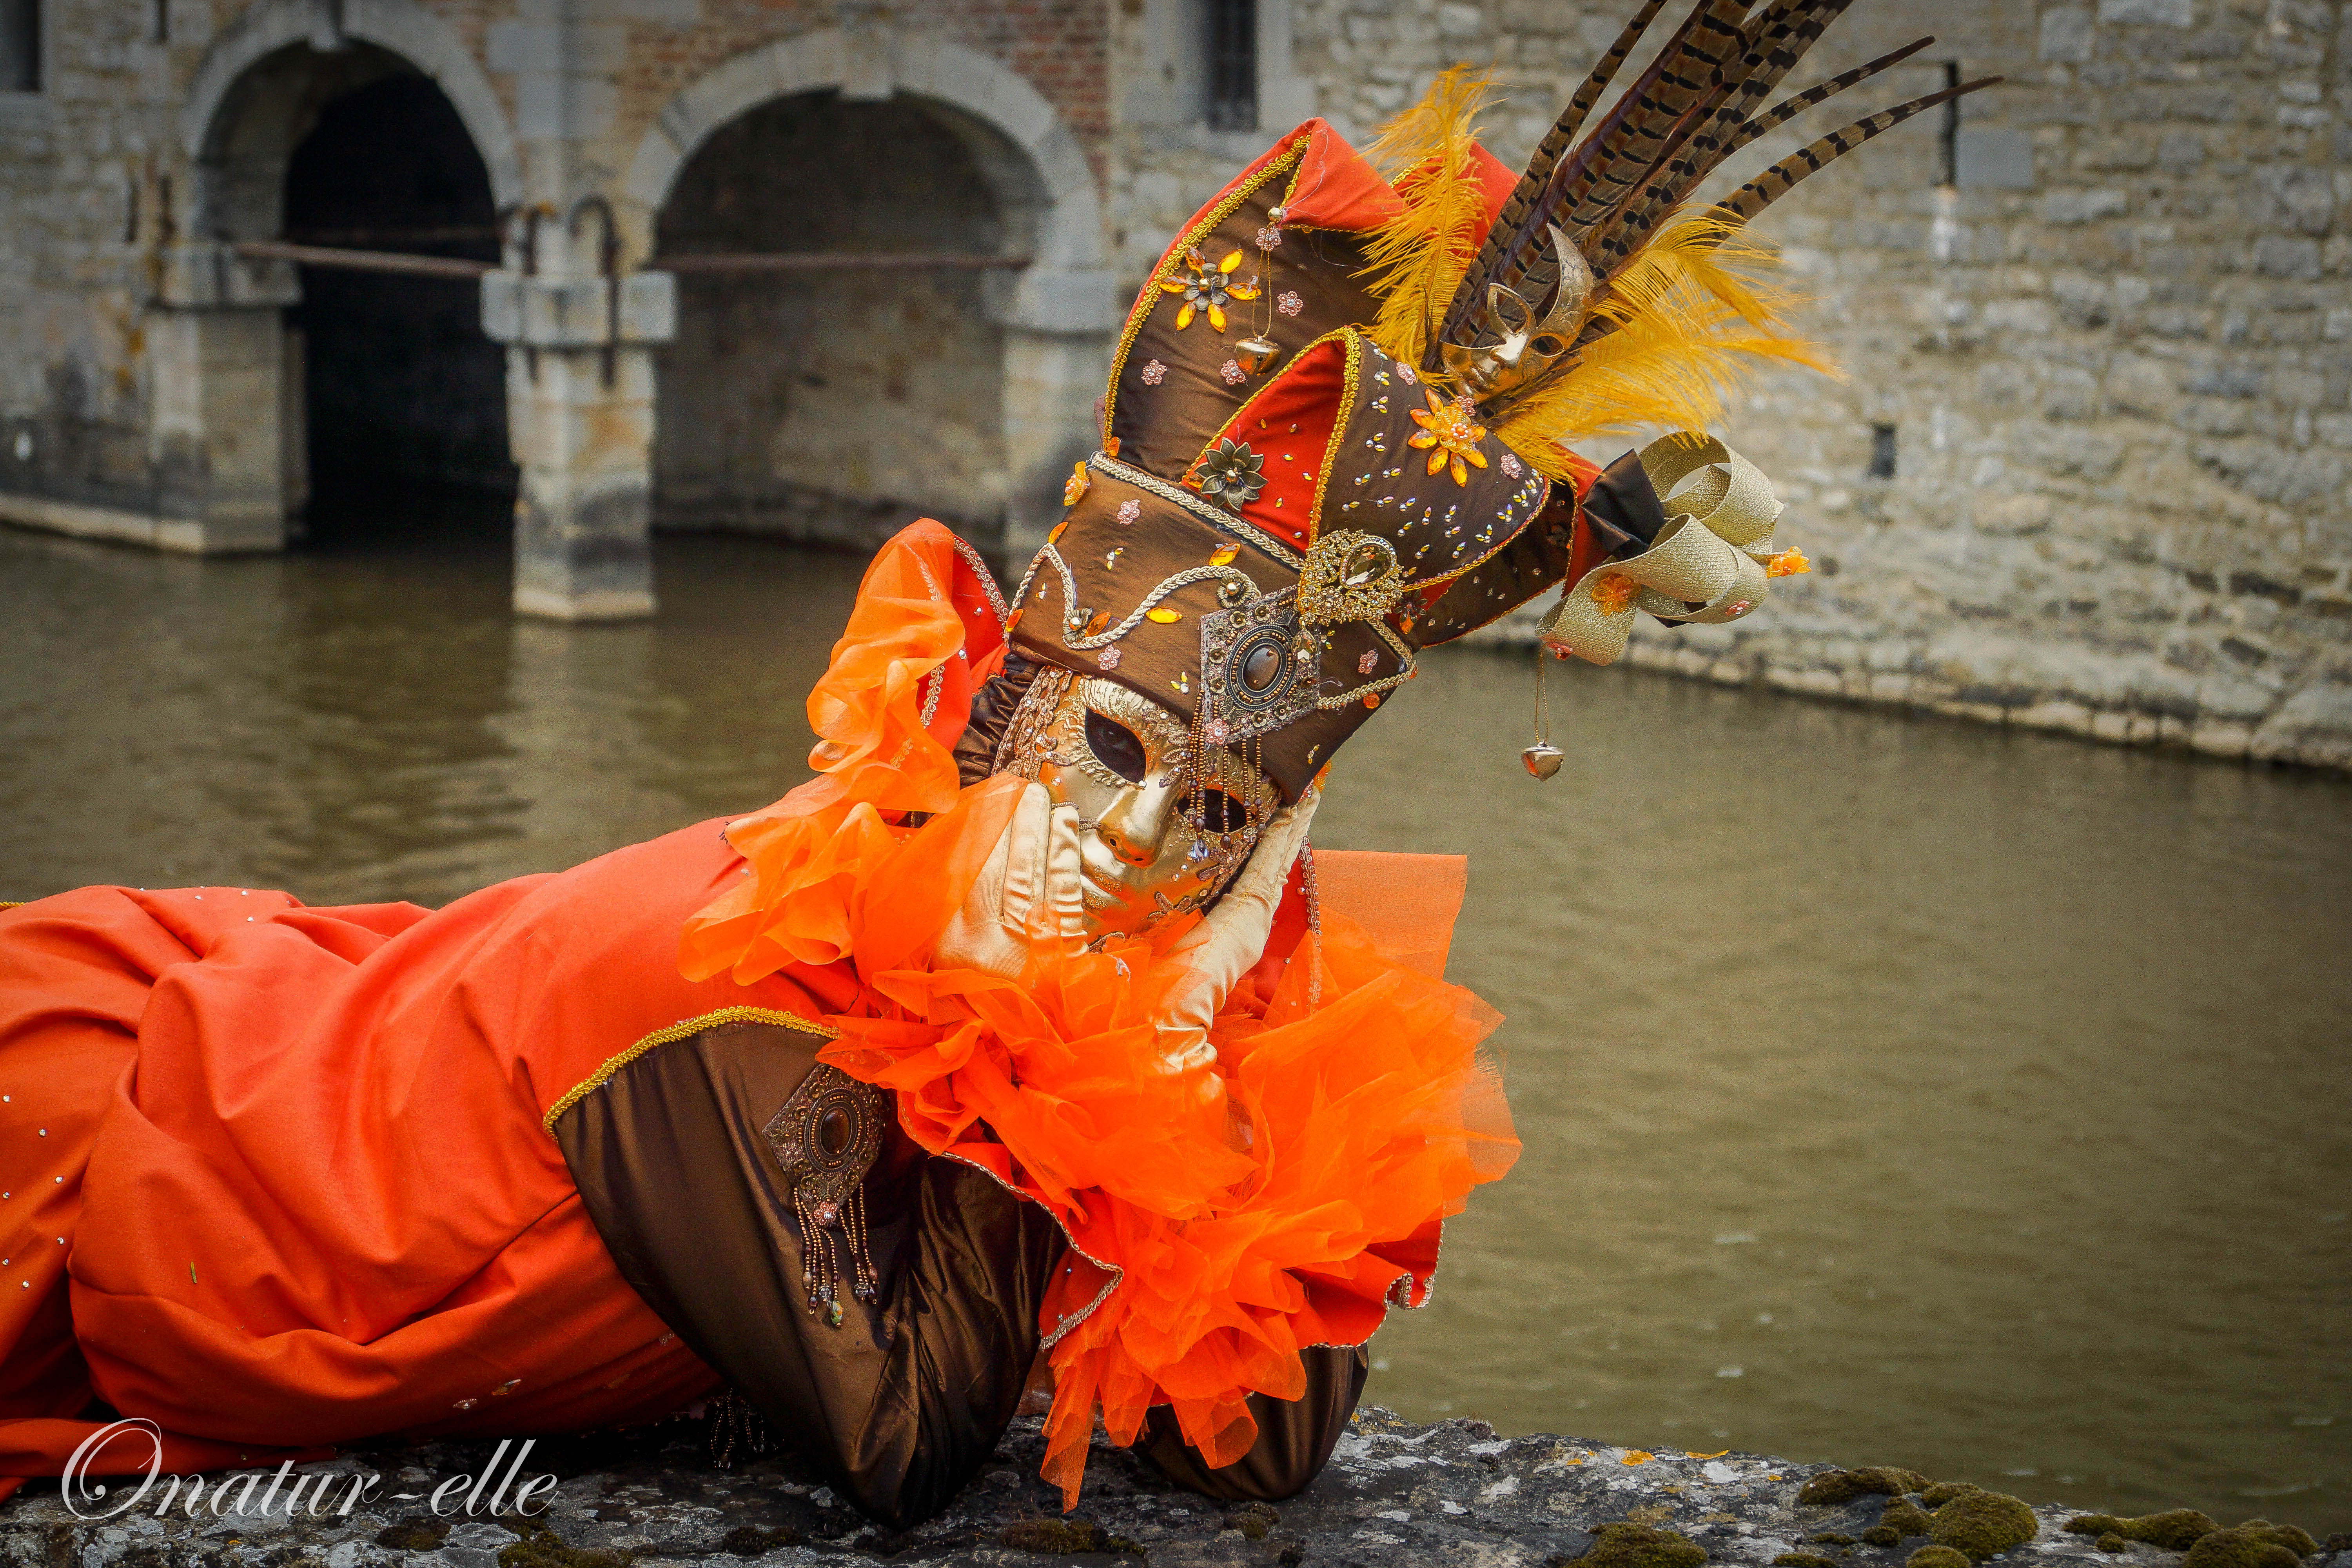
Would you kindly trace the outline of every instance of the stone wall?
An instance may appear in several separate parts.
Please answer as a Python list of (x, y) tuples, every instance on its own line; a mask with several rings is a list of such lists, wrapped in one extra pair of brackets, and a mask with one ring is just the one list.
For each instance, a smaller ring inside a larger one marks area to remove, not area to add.
[[(2346, 12), (2326, 0), (2104, 0), (2090, 5), (2013, 0), (1864, 0), (1833, 28), (1791, 82), (1801, 86), (1930, 31), (1940, 40), (1911, 63), (1801, 124), (1809, 138), (1871, 108), (1946, 85), (1948, 68), (2008, 81), (1966, 101), (1955, 127), (1931, 110), (1787, 196), (1760, 225), (1812, 301), (1798, 323), (1846, 367), (1843, 383), (1801, 372), (1763, 377), (1724, 434), (1774, 478), (1790, 507), (1783, 535), (1816, 558), (1816, 574), (1782, 584), (1764, 613), (1731, 626), (1643, 630), (1630, 658), (1688, 673), (2210, 752), (2352, 766), (2352, 126), (2342, 122)], [(1360, 137), (1454, 61), (1497, 65), (1506, 99), (1487, 117), (1489, 144), (1519, 159), (1615, 31), (1622, 6), (1550, 0), (1327, 0), (1297, 7), (1296, 59), (1323, 113)], [(1227, 151), (1121, 129), (1113, 209), (1122, 283), (1139, 280), (1165, 236), (1234, 166)], [(1800, 144), (1794, 130), (1748, 149), (1735, 167), (1741, 178)], [(1139, 17), (1116, 43), (1126, 74), (1148, 65), (1150, 37)], [(1630, 443), (1592, 442), (1603, 459)]]

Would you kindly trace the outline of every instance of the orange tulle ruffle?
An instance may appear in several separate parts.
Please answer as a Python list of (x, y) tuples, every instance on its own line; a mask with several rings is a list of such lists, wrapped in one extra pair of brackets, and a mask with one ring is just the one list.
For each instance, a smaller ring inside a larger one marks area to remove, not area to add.
[[(967, 564), (920, 522), (885, 547), (811, 706), (822, 777), (728, 831), (752, 874), (687, 925), (680, 961), (687, 973), (759, 977), (786, 964), (852, 961), (860, 986), (823, 1059), (896, 1094), (901, 1125), (927, 1151), (976, 1164), (1056, 1216), (1073, 1249), (1045, 1303), (1041, 1328), (1056, 1379), (1045, 1473), (1076, 1502), (1095, 1412), (1116, 1442), (1132, 1442), (1151, 1405), (1166, 1404), (1212, 1466), (1236, 1462), (1255, 1440), (1247, 1395), (1303, 1394), (1302, 1347), (1363, 1343), (1391, 1305), (1419, 1306), (1433, 1278), (1441, 1226), (1477, 1184), (1501, 1176), (1517, 1152), (1497, 1074), (1477, 1048), (1499, 1017), (1468, 992), (1439, 979), (1459, 886), (1439, 858), (1378, 857), (1381, 929), (1370, 931), (1327, 899), (1321, 931), (1280, 952), (1306, 923), (1287, 906), (1263, 963), (1236, 987), (1211, 1031), (1216, 1061), (1181, 1074), (1166, 1068), (1152, 1018), (1181, 963), (1165, 955), (1181, 925), (1073, 956), (1041, 948), (1018, 980), (929, 965), (929, 949), (1009, 822), (1022, 781), (1003, 776), (957, 791), (949, 751), (968, 710), (971, 681), (950, 679), (926, 721), (931, 671), (994, 667), (1003, 640), (991, 609), (958, 591)], [(908, 811), (936, 813), (919, 829), (903, 825)]]

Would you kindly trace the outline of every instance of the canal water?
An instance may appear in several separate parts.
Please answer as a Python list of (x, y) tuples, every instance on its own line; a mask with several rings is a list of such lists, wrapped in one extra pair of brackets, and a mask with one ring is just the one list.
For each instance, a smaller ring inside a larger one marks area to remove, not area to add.
[[(1554, 668), (1555, 735), (1571, 760), (1548, 785), (1519, 772), (1532, 696), (1529, 656), (1444, 651), (1348, 749), (1317, 830), (1322, 845), (1467, 854), (1472, 882), (1451, 973), (1497, 1005), (1525, 1158), (1451, 1227), (1434, 1304), (1382, 1330), (1370, 1397), (1423, 1419), (1458, 1414), (1643, 1447), (1903, 1465), (2042, 1500), (2136, 1511), (2178, 1505), (2352, 1530), (2352, 780), (2134, 752), (1620, 672)], [(426, 903), (772, 799), (805, 776), (803, 698), (842, 623), (860, 563), (740, 539), (664, 538), (656, 551), (663, 613), (650, 625), (575, 628), (509, 618), (504, 545), (491, 534), (417, 529), (401, 542), (320, 546), (281, 558), (199, 562), (0, 530), (0, 899), (90, 882), (271, 884), (321, 904), (404, 898)]]

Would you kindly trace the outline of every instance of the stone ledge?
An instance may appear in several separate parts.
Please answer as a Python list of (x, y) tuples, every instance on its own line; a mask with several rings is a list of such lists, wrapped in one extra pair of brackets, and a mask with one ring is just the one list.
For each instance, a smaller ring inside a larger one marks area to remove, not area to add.
[[(877, 1527), (791, 1463), (766, 1458), (725, 1472), (710, 1468), (699, 1424), (681, 1421), (632, 1434), (541, 1443), (521, 1471), (561, 1477), (536, 1521), (378, 1500), (341, 1517), (154, 1517), (152, 1497), (115, 1521), (77, 1521), (53, 1489), (0, 1505), (0, 1561), (13, 1568), (741, 1568), (886, 1561), (909, 1568), (1010, 1568), (1050, 1560), (1170, 1568), (1314, 1568), (1318, 1565), (1437, 1563), (1463, 1568), (1696, 1568), (1702, 1563), (1766, 1568), (1897, 1568), (1930, 1540), (1919, 1533), (1882, 1547), (1863, 1541), (1865, 1531), (1919, 1521), (1903, 1500), (1827, 1482), (1814, 1490), (1850, 1496), (1826, 1505), (1798, 1501), (1806, 1482), (1833, 1470), (1749, 1454), (1650, 1454), (1549, 1435), (1505, 1439), (1476, 1420), (1421, 1426), (1370, 1406), (1360, 1412), (1322, 1476), (1302, 1495), (1276, 1505), (1225, 1505), (1173, 1489), (1127, 1452), (1096, 1445), (1082, 1505), (1066, 1519), (1056, 1492), (1039, 1480), (1040, 1423), (1017, 1421), (988, 1468), (940, 1518), (903, 1533)], [(1991, 1560), (2007, 1564), (2176, 1568), (2185, 1554), (2139, 1543), (2102, 1553), (2093, 1536), (2064, 1530), (2076, 1510), (2032, 1509), (2034, 1535)], [(436, 1481), (478, 1472), (491, 1457), (487, 1446), (442, 1444), (300, 1467), (298, 1474), (382, 1475), (383, 1492), (428, 1490)], [(2352, 1537), (2333, 1537), (2305, 1568), (2352, 1568)], [(2023, 1525), (2023, 1504), (1999, 1504)]]

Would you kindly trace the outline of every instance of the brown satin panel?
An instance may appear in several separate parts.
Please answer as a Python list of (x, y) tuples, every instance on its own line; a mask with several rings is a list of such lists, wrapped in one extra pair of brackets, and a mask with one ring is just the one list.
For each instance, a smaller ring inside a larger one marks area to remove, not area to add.
[(994, 771), (994, 753), (1035, 673), (1035, 666), (1015, 654), (1008, 658), (1005, 668), (984, 682), (973, 693), (967, 726), (953, 748), (961, 785), (967, 787), (989, 778)]
[[(1378, 308), (1358, 274), (1363, 265), (1360, 238), (1353, 234), (1286, 226), (1266, 268), (1254, 244), (1271, 207), (1285, 199), (1298, 163), (1295, 155), (1269, 168), (1266, 180), (1195, 244), (1212, 265), (1238, 248), (1245, 254), (1234, 279), (1257, 276), (1265, 291), (1256, 302), (1234, 301), (1222, 335), (1201, 315), (1180, 331), (1174, 325), (1183, 300), (1159, 288), (1171, 264), (1184, 266), (1181, 239), (1144, 284), (1150, 311), (1117, 370), (1109, 391), (1108, 420), (1119, 459), (1174, 483), (1253, 390), (1287, 363), (1292, 353), (1338, 327), (1373, 321)], [(1233, 384), (1219, 372), (1255, 327), (1282, 350), (1267, 371)], [(1282, 314), (1276, 302), (1286, 292), (1297, 294), (1302, 305), (1296, 316)], [(1154, 361), (1164, 367), (1159, 385), (1143, 379)]]
[(1066, 1241), (1047, 1215), (968, 1165), (922, 1155), (893, 1125), (865, 1185), (881, 1300), (869, 1307), (844, 1295), (845, 1326), (830, 1329), (803, 1303), (800, 1242), (786, 1185), (760, 1131), (809, 1070), (821, 1040), (783, 1027), (756, 1024), (722, 1026), (656, 1048), (625, 1067), (560, 1118), (555, 1134), (599, 1232), (624, 1276), (656, 1313), (765, 1416), (774, 1437), (799, 1452), (867, 1514), (899, 1528), (937, 1513), (985, 1462), (1012, 1416), (1038, 1344), (1037, 1318), (1045, 1290)]
[(1500, 549), (1543, 510), (1550, 487), (1491, 433), (1475, 446), (1486, 467), (1465, 466), (1467, 484), (1456, 485), (1447, 468), (1428, 472), (1429, 451), (1407, 444), (1421, 429), (1412, 411), (1429, 412), (1425, 386), (1405, 380), (1402, 369), (1371, 342), (1360, 339), (1358, 379), (1344, 433), (1331, 454), (1331, 468), (1318, 520), (1318, 534), (1345, 530), (1379, 535), (1394, 544), (1409, 584), (1425, 584), (1463, 572)]
[(1317, 1347), (1301, 1352), (1308, 1385), (1303, 1398), (1292, 1403), (1252, 1394), (1247, 1404), (1258, 1426), (1258, 1439), (1242, 1459), (1228, 1467), (1212, 1468), (1182, 1437), (1172, 1409), (1160, 1405), (1150, 1410), (1138, 1447), (1150, 1462), (1171, 1480), (1202, 1495), (1232, 1501), (1277, 1501), (1297, 1494), (1320, 1473), (1358, 1403), (1368, 1374), (1368, 1353), (1363, 1347)]
[[(1053, 544), (1071, 568), (1080, 607), (1122, 621), (1160, 582), (1181, 570), (1204, 564), (1221, 545), (1237, 546), (1234, 564), (1266, 593), (1295, 584), (1293, 573), (1242, 539), (1223, 532), (1176, 503), (1094, 471), (1088, 491), (1069, 512)], [(1218, 611), (1214, 582), (1190, 583), (1161, 602), (1183, 617), (1173, 624), (1142, 621), (1115, 644), (1120, 658), (1115, 669), (1101, 668), (1096, 650), (1072, 650), (1064, 640), (1065, 605), (1059, 574), (1041, 563), (1025, 588), (1011, 641), (1020, 656), (1118, 682), (1191, 723), (1202, 689), (1200, 616)], [(1287, 799), (1295, 800), (1317, 772), (1372, 710), (1355, 704), (1315, 712), (1262, 737), (1265, 768)], [(1396, 671), (1396, 657), (1370, 627), (1360, 624), (1332, 627), (1320, 664), (1328, 689), (1343, 689)], [(1132, 525), (1117, 521), (1118, 505), (1131, 499), (1140, 509)], [(1367, 651), (1376, 658), (1374, 675), (1359, 674), (1359, 662)], [(1105, 564), (1114, 548), (1119, 552), (1115, 564)]]

